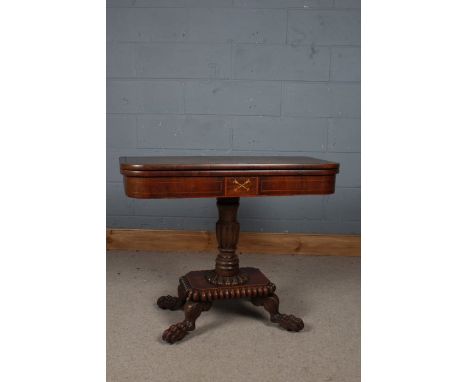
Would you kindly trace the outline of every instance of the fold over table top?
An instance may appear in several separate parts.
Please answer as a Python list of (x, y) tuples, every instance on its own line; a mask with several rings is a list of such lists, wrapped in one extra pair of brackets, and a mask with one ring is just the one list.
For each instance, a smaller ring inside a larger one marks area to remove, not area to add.
[(277, 196), (315, 194), (330, 194), (334, 192), (335, 179), (340, 164), (310, 157), (290, 156), (147, 156), (143, 157), (120, 157), (120, 172), (124, 177), (125, 191), (128, 196), (136, 198), (180, 198)]
[(339, 165), (338, 163), (302, 156), (148, 156), (144, 157), (120, 157), (120, 166), (121, 170), (153, 171), (200, 170), (283, 170), (290, 169), (303, 170), (338, 169)]

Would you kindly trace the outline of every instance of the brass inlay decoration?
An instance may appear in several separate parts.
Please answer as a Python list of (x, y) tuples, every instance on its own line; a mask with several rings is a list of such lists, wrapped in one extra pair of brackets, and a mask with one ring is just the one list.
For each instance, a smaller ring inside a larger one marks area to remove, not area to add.
[(247, 179), (245, 182), (241, 183), (236, 179), (234, 179), (233, 182), (236, 186), (234, 190), (236, 192), (240, 191), (243, 189), (246, 191), (250, 191), (250, 187), (251, 181), (250, 179)]

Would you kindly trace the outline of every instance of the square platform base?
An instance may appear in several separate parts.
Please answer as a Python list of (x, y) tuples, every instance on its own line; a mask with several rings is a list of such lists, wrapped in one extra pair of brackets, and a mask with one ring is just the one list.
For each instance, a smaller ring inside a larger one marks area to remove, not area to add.
[(267, 279), (267, 278), (259, 269), (250, 267), (240, 268), (240, 273), (247, 275), (248, 281), (240, 285), (227, 285), (229, 286), (214, 285), (208, 282), (206, 276), (214, 270), (193, 271), (180, 278), (180, 289), (185, 295), (187, 300), (198, 302), (209, 302), (222, 299), (227, 299), (246, 298), (268, 296), (274, 293), (276, 286)]

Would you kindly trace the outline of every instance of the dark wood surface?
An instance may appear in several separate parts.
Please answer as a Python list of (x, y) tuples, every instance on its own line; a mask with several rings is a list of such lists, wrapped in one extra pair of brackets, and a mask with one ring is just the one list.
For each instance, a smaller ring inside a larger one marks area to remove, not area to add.
[(310, 157), (222, 157), (218, 156), (214, 157), (120, 157), (120, 169), (124, 179), (125, 189), (127, 196), (135, 198), (192, 198), (215, 197), (245, 197), (320, 194), (329, 194), (334, 192), (335, 182), (335, 177), (339, 170), (339, 164)]
[(279, 297), (274, 293), (275, 287), (257, 268), (240, 268), (236, 251), (240, 228), (237, 218), (240, 197), (285, 196), (289, 195), (330, 194), (334, 192), (336, 175), (339, 169), (339, 164), (310, 157), (289, 157), (277, 156), (273, 157), (233, 156), (167, 157), (120, 157), (120, 166), (127, 196), (135, 198), (189, 198), (210, 197), (217, 198), (219, 218), (216, 224), (216, 236), (219, 250), (213, 271), (193, 271), (180, 278), (177, 297), (171, 296), (161, 296), (156, 303), (160, 308), (174, 310), (184, 308), (185, 319), (169, 327), (163, 334), (162, 339), (170, 344), (179, 341), (195, 328), (195, 322), (202, 312), (210, 310), (213, 300), (229, 298), (250, 298), (254, 305), (263, 307), (269, 312), (271, 321), (277, 323), (287, 331), (301, 331), (305, 324), (296, 316), (279, 313)]
[(143, 157), (120, 157), (120, 170), (160, 171), (175, 170), (251, 170), (255, 169), (270, 170), (293, 169), (338, 169), (338, 163), (323, 160), (311, 157), (299, 156), (147, 156)]

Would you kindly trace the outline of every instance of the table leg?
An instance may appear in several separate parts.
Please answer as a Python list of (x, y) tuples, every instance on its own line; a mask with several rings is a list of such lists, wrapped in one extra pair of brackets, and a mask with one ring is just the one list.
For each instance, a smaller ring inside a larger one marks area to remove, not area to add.
[(304, 328), (304, 324), (302, 319), (298, 318), (293, 315), (288, 315), (279, 313), (279, 297), (275, 294), (265, 297), (256, 297), (251, 299), (252, 303), (257, 306), (262, 306), (269, 312), (271, 321), (278, 324), (282, 327), (289, 331), (299, 331)]
[(188, 332), (195, 330), (195, 322), (200, 315), (204, 311), (208, 311), (211, 307), (213, 303), (207, 302), (198, 302), (187, 301), (184, 306), (185, 319), (181, 322), (172, 325), (167, 329), (163, 332), (162, 339), (168, 343), (172, 344), (183, 339)]

